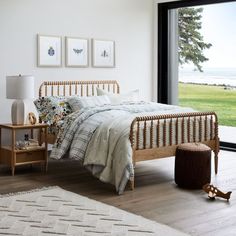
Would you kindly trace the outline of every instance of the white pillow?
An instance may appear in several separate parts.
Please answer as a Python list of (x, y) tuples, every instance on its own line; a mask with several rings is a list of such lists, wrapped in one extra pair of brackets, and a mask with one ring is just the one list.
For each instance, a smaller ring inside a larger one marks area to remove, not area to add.
[(80, 109), (88, 107), (92, 107), (101, 106), (109, 104), (111, 104), (111, 102), (108, 97), (109, 96), (103, 95), (105, 96), (100, 96), (82, 97), (72, 97), (67, 100), (67, 101), (74, 112), (75, 111), (80, 110)]
[(104, 90), (97, 87), (97, 94), (98, 96), (107, 95), (109, 98), (111, 102), (111, 104), (119, 104), (125, 102), (127, 102), (132, 101), (130, 102), (138, 101), (139, 99), (139, 90), (137, 89), (124, 94), (118, 94), (110, 93)]

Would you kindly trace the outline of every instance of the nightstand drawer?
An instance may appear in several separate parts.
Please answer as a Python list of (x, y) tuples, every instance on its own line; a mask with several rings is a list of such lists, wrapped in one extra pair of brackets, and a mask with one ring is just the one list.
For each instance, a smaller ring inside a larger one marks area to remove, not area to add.
[(46, 162), (45, 154), (45, 150), (41, 150), (39, 151), (31, 151), (27, 152), (19, 153), (16, 154), (16, 164), (24, 163), (24, 164), (28, 162), (34, 162), (41, 161), (45, 160)]

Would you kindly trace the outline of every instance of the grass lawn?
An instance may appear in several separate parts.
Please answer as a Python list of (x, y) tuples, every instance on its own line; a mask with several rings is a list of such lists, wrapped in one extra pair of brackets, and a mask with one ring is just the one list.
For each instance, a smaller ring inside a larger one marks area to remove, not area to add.
[(200, 85), (183, 83), (179, 83), (179, 106), (191, 107), (199, 111), (213, 111), (217, 113), (220, 125), (231, 126), (236, 126), (236, 89), (225, 90), (224, 87), (220, 86)]

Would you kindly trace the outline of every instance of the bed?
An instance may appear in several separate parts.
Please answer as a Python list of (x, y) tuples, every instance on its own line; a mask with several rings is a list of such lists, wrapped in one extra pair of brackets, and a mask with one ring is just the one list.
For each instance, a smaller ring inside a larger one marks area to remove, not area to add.
[[(145, 115), (137, 116), (133, 115), (129, 125), (129, 145), (132, 151), (132, 163), (134, 168), (136, 162), (174, 156), (177, 146), (182, 143), (191, 142), (198, 142), (203, 143), (210, 147), (214, 154), (215, 173), (217, 174), (218, 168), (218, 155), (219, 149), (218, 124), (217, 115), (213, 112), (187, 112), (189, 111), (170, 113), (171, 109), (167, 114), (163, 113), (157, 114), (150, 112)], [(119, 94), (120, 92), (119, 84), (115, 81), (111, 80), (105, 80), (103, 81), (47, 81), (42, 84), (39, 89), (39, 97), (58, 96), (69, 97), (76, 95), (81, 97), (96, 96), (97, 94), (97, 87), (115, 94)], [(48, 136), (48, 143), (55, 143), (57, 133), (50, 133)], [(129, 176), (129, 181), (131, 189), (134, 189), (134, 174)], [(143, 103), (138, 105), (142, 107), (148, 107)], [(161, 108), (169, 105), (158, 104)], [(122, 192), (127, 182), (125, 182), (120, 193)]]

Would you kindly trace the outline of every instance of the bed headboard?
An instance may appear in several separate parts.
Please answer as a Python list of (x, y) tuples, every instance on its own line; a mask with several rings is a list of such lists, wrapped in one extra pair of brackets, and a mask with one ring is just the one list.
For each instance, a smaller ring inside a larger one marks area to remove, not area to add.
[(74, 95), (85, 96), (94, 96), (97, 94), (96, 89), (96, 87), (98, 87), (105, 90), (109, 92), (117, 93), (121, 92), (118, 90), (120, 90), (118, 82), (114, 80), (101, 80), (95, 81), (96, 80), (92, 81), (46, 81), (41, 84), (39, 90), (39, 97), (48, 96), (70, 96)]

